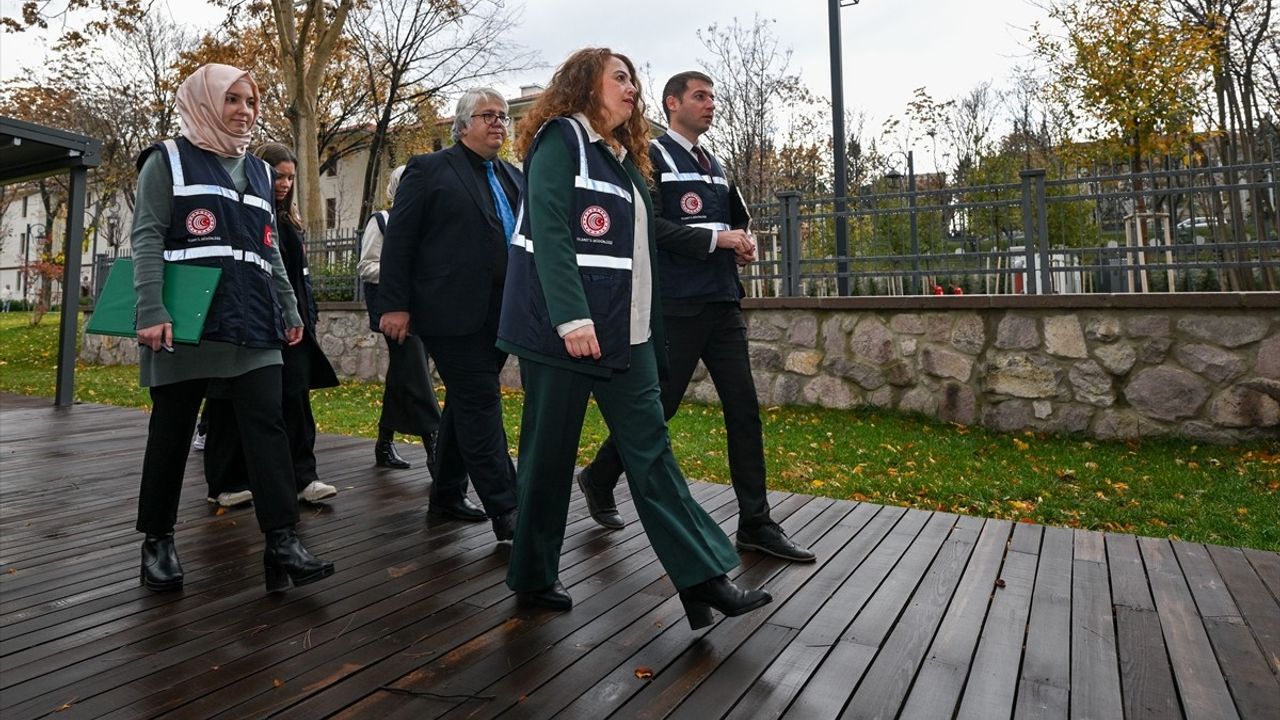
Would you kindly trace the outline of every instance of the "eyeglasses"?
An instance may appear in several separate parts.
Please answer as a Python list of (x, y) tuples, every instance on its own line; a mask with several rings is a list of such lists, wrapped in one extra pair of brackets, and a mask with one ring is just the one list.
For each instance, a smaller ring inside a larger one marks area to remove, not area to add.
[(481, 118), (488, 126), (492, 127), (500, 124), (504, 126), (510, 126), (512, 119), (510, 116), (504, 113), (485, 112), (478, 114), (472, 114), (470, 118)]

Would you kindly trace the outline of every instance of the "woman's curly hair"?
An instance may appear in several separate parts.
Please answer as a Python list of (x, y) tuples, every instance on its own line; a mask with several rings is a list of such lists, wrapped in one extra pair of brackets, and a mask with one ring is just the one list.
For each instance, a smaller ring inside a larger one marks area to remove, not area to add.
[(615, 56), (626, 65), (636, 89), (635, 107), (629, 119), (607, 134), (601, 133), (607, 143), (616, 148), (625, 148), (629, 157), (645, 178), (650, 176), (652, 168), (648, 152), (649, 124), (645, 117), (645, 107), (634, 65), (628, 57), (607, 48), (585, 48), (575, 52), (557, 69), (548, 86), (539, 96), (527, 115), (520, 120), (515, 148), (518, 156), (525, 157), (531, 148), (537, 132), (549, 118), (568, 117), (578, 112), (584, 113), (598, 132), (607, 125), (599, 96), (599, 90), (608, 60)]

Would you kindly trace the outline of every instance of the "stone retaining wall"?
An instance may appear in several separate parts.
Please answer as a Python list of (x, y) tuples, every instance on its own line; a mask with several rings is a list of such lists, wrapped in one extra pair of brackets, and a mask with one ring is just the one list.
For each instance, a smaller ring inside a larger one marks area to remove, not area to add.
[[(887, 298), (770, 299), (744, 302), (757, 392), (762, 405), (814, 405), (837, 408), (866, 405), (910, 411), (962, 424), (978, 424), (1001, 431), (1035, 430), (1083, 434), (1104, 439), (1176, 434), (1200, 441), (1225, 442), (1280, 437), (1280, 293), (1214, 294), (1059, 296), (1031, 297), (986, 296)], [(385, 345), (369, 331), (362, 307), (334, 302), (322, 307), (320, 330), (323, 346), (341, 376), (380, 380), (386, 369)], [(136, 362), (133, 346), (90, 335), (83, 355), (90, 362)], [(699, 401), (718, 402), (718, 395), (700, 367), (688, 394)], [(519, 385), (512, 362), (503, 375), (507, 385)]]

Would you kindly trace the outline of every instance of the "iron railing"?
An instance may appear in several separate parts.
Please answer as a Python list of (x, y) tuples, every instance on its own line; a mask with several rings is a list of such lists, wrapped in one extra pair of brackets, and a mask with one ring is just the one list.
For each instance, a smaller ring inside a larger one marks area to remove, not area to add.
[[(1059, 293), (1251, 290), (1280, 290), (1280, 218), (1276, 214), (1280, 163), (1050, 179), (1043, 170), (1023, 170), (1019, 182), (965, 187), (921, 187), (913, 191), (868, 192), (844, 199), (845, 213), (835, 213), (836, 198), (804, 198), (794, 192), (780, 192), (772, 202), (751, 206), (760, 260), (743, 269), (741, 276), (749, 296), (903, 295), (958, 292), (1038, 294)], [(848, 256), (834, 255), (836, 217), (846, 218)]]
[[(845, 212), (835, 213), (836, 198), (805, 198), (795, 192), (779, 192), (773, 201), (751, 206), (759, 260), (742, 269), (741, 278), (749, 297), (936, 294), (957, 292), (995, 294), (1280, 290), (1280, 163), (1272, 163), (1049, 179), (1044, 170), (1023, 170), (1018, 182), (964, 187), (929, 187), (927, 180), (913, 191), (865, 192), (844, 199)], [(361, 230), (329, 230), (324, 237), (307, 241), (312, 286), (318, 301), (363, 300), (362, 289), (355, 270), (360, 253)], [(845, 218), (849, 255), (834, 255), (836, 218)], [(104, 279), (112, 258), (98, 257), (95, 277)]]

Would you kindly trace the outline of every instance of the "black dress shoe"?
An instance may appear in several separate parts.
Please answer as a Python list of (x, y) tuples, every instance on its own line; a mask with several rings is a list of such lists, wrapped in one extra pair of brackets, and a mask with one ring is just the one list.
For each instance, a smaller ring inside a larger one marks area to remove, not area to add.
[(591, 516), (597, 523), (606, 528), (615, 530), (625, 528), (625, 523), (618, 512), (613, 493), (613, 486), (606, 489), (596, 487), (595, 482), (589, 475), (589, 465), (580, 470), (577, 476), (577, 483), (585, 498), (588, 510)]
[(492, 524), (495, 536), (499, 542), (510, 541), (514, 538), (517, 515), (517, 509), (514, 508), (506, 512), (492, 518)]
[(332, 575), (334, 571), (334, 563), (316, 558), (302, 544), (293, 528), (285, 528), (267, 532), (264, 554), (264, 566), (267, 591), (273, 593), (286, 591), (291, 581), (296, 586), (308, 584)]
[(165, 534), (147, 534), (141, 549), (141, 581), (147, 589), (158, 592), (174, 591), (182, 588), (184, 576), (176, 551), (173, 533)]
[(431, 501), (428, 506), (428, 514), (472, 522), (485, 520), (487, 516), (484, 510), (477, 506), (464, 496), (460, 500), (450, 503)]
[(571, 610), (573, 599), (558, 579), (549, 587), (541, 590), (520, 592), (516, 593), (518, 603), (522, 605), (537, 606), (557, 610)]
[(407, 469), (411, 467), (410, 463), (405, 460), (399, 455), (393, 442), (389, 441), (380, 441), (375, 444), (375, 464), (379, 467), (385, 467), (397, 469)]
[(711, 624), (713, 620), (712, 608), (727, 616), (738, 616), (762, 607), (772, 601), (771, 595), (763, 589), (743, 590), (728, 580), (727, 576), (722, 575), (679, 591), (679, 596), (684, 606), (691, 629), (696, 630)]
[(775, 522), (747, 527), (739, 527), (736, 537), (736, 547), (740, 550), (756, 550), (783, 559), (795, 562), (814, 562), (817, 556), (810, 550), (794, 543)]

